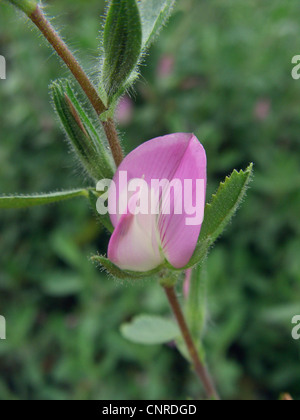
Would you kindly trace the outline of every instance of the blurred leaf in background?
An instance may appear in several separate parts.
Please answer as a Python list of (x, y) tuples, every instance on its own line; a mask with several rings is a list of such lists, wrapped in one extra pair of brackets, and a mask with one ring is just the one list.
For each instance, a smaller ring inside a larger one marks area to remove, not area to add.
[[(244, 0), (227, 1), (179, 0), (174, 13), (158, 42), (151, 48), (134, 97), (125, 99), (122, 105), (126, 124), (123, 140), (126, 151), (153, 137), (177, 131), (195, 132), (207, 150), (209, 169), (209, 194), (214, 193), (219, 182), (235, 168), (244, 168), (253, 160), (256, 176), (246, 202), (234, 222), (212, 251), (207, 262), (209, 318), (205, 341), (208, 359), (223, 397), (245, 399), (278, 399), (280, 393), (289, 391), (295, 399), (300, 397), (300, 343), (291, 339), (291, 318), (299, 312), (300, 284), (300, 176), (299, 167), (300, 145), (300, 83), (291, 78), (291, 58), (300, 51), (300, 3), (296, 0), (267, 2)], [(120, 334), (119, 327), (141, 313), (163, 316), (169, 314), (168, 305), (157, 284), (138, 280), (129, 284), (116, 283), (92, 266), (87, 258), (97, 251), (105, 254), (108, 238), (83, 199), (48, 207), (10, 211), (2, 210), (0, 222), (0, 314), (7, 318), (7, 340), (0, 343), (0, 399), (178, 399), (199, 396), (198, 384), (177, 352), (169, 346), (146, 346), (128, 343)], [(0, 83), (0, 193), (5, 194), (18, 192), (23, 194), (89, 186), (81, 171), (72, 170), (72, 158), (49, 102), (48, 87), (51, 81), (67, 75), (49, 49), (10, 6), (1, 4), (0, 25), (0, 54), (7, 58), (7, 80)], [(63, 25), (62, 34), (68, 38), (87, 69), (97, 69), (98, 35), (105, 2), (98, 0), (82, 1), (51, 0), (47, 2), (50, 15), (58, 16), (54, 23)]]

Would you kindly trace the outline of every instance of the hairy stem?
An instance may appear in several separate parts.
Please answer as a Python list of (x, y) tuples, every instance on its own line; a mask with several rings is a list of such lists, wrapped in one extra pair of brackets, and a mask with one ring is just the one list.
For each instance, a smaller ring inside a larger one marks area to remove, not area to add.
[[(80, 85), (98, 115), (99, 116), (107, 110), (96, 90), (94, 86), (79, 63), (47, 19), (40, 8), (39, 6), (28, 16), (41, 32), (64, 62)], [(117, 131), (113, 120), (111, 119), (102, 123), (116, 164), (118, 167), (123, 158), (123, 152), (118, 137)]]
[(117, 167), (119, 166), (123, 159), (123, 152), (120, 143), (118, 139), (118, 134), (116, 128), (116, 127), (112, 118), (110, 118), (106, 121), (102, 122), (112, 153), (113, 156)]
[(200, 359), (194, 343), (190, 332), (186, 322), (175, 291), (174, 286), (165, 286), (164, 289), (173, 312), (175, 316), (182, 334), (185, 343), (192, 361), (195, 371), (200, 379), (203, 385), (208, 398), (215, 400), (220, 400), (219, 396), (217, 392), (207, 369), (203, 364)]

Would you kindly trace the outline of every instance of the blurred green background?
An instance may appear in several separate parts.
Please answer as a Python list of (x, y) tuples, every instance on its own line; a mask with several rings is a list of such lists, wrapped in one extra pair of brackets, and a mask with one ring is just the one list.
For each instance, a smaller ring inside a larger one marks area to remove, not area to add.
[[(298, 0), (226, 0), (179, 0), (175, 13), (147, 58), (131, 101), (127, 100), (119, 114), (124, 146), (127, 151), (149, 138), (177, 131), (195, 132), (208, 151), (209, 195), (233, 168), (245, 168), (250, 161), (255, 162), (255, 178), (246, 200), (230, 228), (213, 249), (207, 263), (209, 312), (205, 342), (210, 366), (222, 397), (240, 399), (277, 399), (282, 392), (290, 392), (295, 399), (300, 397), (300, 343), (291, 339), (291, 317), (300, 314), (300, 83), (291, 78), (291, 58), (300, 52), (300, 4)], [(63, 204), (20, 211), (0, 211), (0, 314), (7, 318), (7, 341), (0, 341), (0, 399), (175, 399), (196, 398), (200, 395), (199, 384), (180, 355), (172, 347), (148, 347), (129, 343), (120, 334), (119, 325), (140, 313), (169, 314), (169, 309), (165, 298), (156, 282), (118, 283), (107, 277), (88, 262), (88, 257), (96, 251), (106, 252), (108, 236), (95, 221), (91, 210), (85, 201), (78, 199)], [(21, 15), (3, 1), (0, 6), (0, 53), (7, 58), (7, 81), (0, 81), (0, 193), (33, 193), (90, 185), (74, 162), (49, 102), (48, 87), (50, 81), (68, 74), (52, 52)], [(98, 34), (105, 3), (100, 0), (49, 0), (47, 10), (56, 25), (63, 25), (63, 34), (92, 75), (97, 69)]]

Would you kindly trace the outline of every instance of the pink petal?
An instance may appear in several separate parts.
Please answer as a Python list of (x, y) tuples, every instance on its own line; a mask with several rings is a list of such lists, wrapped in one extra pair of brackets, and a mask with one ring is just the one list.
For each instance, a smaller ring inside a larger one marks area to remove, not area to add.
[[(187, 264), (193, 253), (199, 236), (202, 220), (194, 225), (188, 225), (186, 221), (192, 217), (185, 211), (181, 214), (176, 214), (177, 205), (181, 204), (184, 211), (184, 195), (172, 194), (170, 202), (170, 214), (161, 214), (157, 217), (149, 215), (141, 216), (124, 215), (119, 211), (115, 214), (110, 214), (112, 222), (116, 229), (111, 239), (109, 250), (109, 259), (121, 268), (139, 271), (149, 270), (158, 266), (162, 261), (162, 257), (159, 251), (161, 248), (166, 259), (176, 268), (181, 268)], [(192, 188), (191, 195), (193, 199), (191, 206), (196, 204), (195, 195), (196, 191), (201, 192), (196, 183), (196, 179), (203, 180), (203, 184), (201, 202), (198, 210), (203, 213), (204, 208), (206, 181), (206, 157), (204, 149), (195, 136), (191, 134), (179, 133), (153, 139), (143, 144), (128, 155), (121, 164), (114, 178), (117, 192), (117, 210), (120, 202), (126, 205), (126, 196), (129, 182), (134, 179), (144, 179), (149, 186), (152, 180), (182, 181), (190, 180)], [(127, 182), (119, 183), (119, 176), (122, 172), (127, 174)], [(162, 211), (166, 206), (165, 194), (160, 193)], [(113, 188), (109, 195), (109, 202), (113, 194)]]
[[(163, 252), (170, 264), (176, 268), (182, 268), (189, 262), (194, 252), (199, 236), (203, 218), (205, 202), (206, 182), (206, 155), (203, 147), (195, 136), (192, 136), (173, 177), (181, 181), (184, 186), (185, 180), (191, 180), (191, 194), (187, 194), (191, 200), (191, 204), (196, 207), (196, 193), (198, 197), (197, 211), (199, 211), (198, 220), (194, 220), (195, 225), (188, 225), (187, 220), (191, 217), (186, 211), (184, 203), (184, 196), (171, 195), (171, 214), (160, 215), (158, 224)], [(175, 214), (175, 208), (181, 200), (183, 210), (182, 214)], [(200, 185), (197, 185), (197, 180), (202, 182), (202, 188), (200, 191)]]
[(156, 223), (156, 216), (139, 214), (137, 215), (132, 214), (128, 211), (126, 214), (122, 215), (120, 220), (110, 239), (108, 250), (108, 257), (115, 265), (124, 270), (143, 272), (153, 270), (163, 263), (164, 259), (160, 252), (157, 238)]
[[(124, 194), (124, 190), (128, 185), (120, 185), (119, 180), (119, 176), (120, 172), (126, 172), (128, 181), (137, 178), (144, 178), (146, 182), (150, 185), (152, 179), (166, 179), (171, 181), (184, 154), (191, 138), (192, 134), (178, 133), (156, 138), (144, 143), (131, 152), (123, 161), (119, 167), (113, 179), (115, 183), (117, 191), (117, 209), (119, 206), (119, 199)], [(114, 227), (116, 227), (121, 214), (110, 214), (111, 220)]]

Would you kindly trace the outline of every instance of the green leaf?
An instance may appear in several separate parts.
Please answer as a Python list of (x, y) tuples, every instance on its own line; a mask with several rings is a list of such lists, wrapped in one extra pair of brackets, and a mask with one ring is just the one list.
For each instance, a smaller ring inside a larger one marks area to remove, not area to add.
[(79, 159), (82, 165), (92, 178), (96, 180), (105, 179), (111, 179), (115, 171), (115, 167), (103, 129), (91, 106), (86, 103), (87, 113), (83, 108), (79, 102), (70, 84), (67, 80), (60, 80), (53, 83), (50, 87), (54, 105), (58, 116), (66, 133), (73, 150)]
[(186, 301), (186, 315), (188, 324), (192, 335), (198, 346), (200, 344), (200, 340), (204, 329), (206, 318), (206, 311), (207, 283), (207, 274), (205, 269), (203, 269), (202, 265), (199, 264), (193, 268), (191, 273), (189, 293), (188, 297)]
[(253, 164), (250, 164), (246, 170), (238, 172), (234, 170), (231, 176), (226, 178), (225, 182), (220, 184), (220, 186), (217, 192), (213, 197), (211, 203), (206, 205), (204, 220), (196, 249), (192, 258), (185, 268), (189, 268), (192, 267), (205, 259), (209, 249), (224, 230), (229, 223), (236, 212), (246, 194), (247, 189), (253, 173)]
[(36, 206), (49, 204), (58, 202), (82, 196), (88, 198), (89, 189), (78, 189), (74, 190), (41, 194), (26, 196), (27, 195), (7, 196), (0, 196), (0, 209), (26, 208)]
[(131, 323), (123, 324), (121, 327), (121, 332), (124, 337), (129, 340), (133, 342), (148, 345), (153, 345), (167, 343), (176, 339), (180, 334), (177, 324), (173, 321), (159, 316), (147, 315), (142, 315), (135, 317)]
[(82, 254), (82, 250), (78, 246), (75, 240), (71, 237), (66, 235), (60, 231), (56, 231), (51, 237), (50, 245), (51, 249), (60, 259), (69, 266), (73, 267), (78, 273), (86, 261), (86, 256)]
[(108, 105), (115, 100), (114, 96), (120, 91), (121, 95), (123, 92), (123, 88), (127, 81), (130, 75), (134, 70), (140, 58), (142, 43), (142, 32), (141, 21), (138, 7), (135, 0), (112, 0), (108, 12), (105, 25), (103, 37), (103, 66), (101, 74), (100, 90), (106, 92)]
[(279, 324), (286, 325), (287, 323), (291, 323), (292, 318), (297, 314), (300, 314), (299, 302), (295, 303), (282, 304), (265, 308), (260, 312), (257, 317), (263, 321), (272, 324)]
[(159, 273), (164, 267), (158, 267), (155, 269), (151, 271), (145, 272), (137, 272), (122, 270), (116, 266), (108, 259), (104, 257), (99, 255), (96, 255), (91, 257), (92, 261), (97, 263), (101, 266), (110, 274), (120, 279), (139, 279), (144, 278), (151, 277)]
[(66, 270), (64, 271), (56, 271), (53, 273), (47, 274), (41, 283), (41, 288), (49, 295), (57, 297), (63, 297), (72, 295), (77, 294), (84, 288), (84, 284), (81, 277)]
[(142, 42), (143, 48), (148, 48), (158, 35), (160, 31), (167, 21), (171, 14), (176, 0), (140, 0), (138, 4), (141, 16), (142, 23), (143, 37)]
[(97, 201), (100, 196), (99, 192), (90, 190), (89, 193), (89, 198), (91, 205), (92, 208), (97, 218), (104, 227), (111, 233), (113, 233), (114, 229), (110, 219), (109, 213), (108, 213), (105, 215), (100, 215), (97, 211)]

